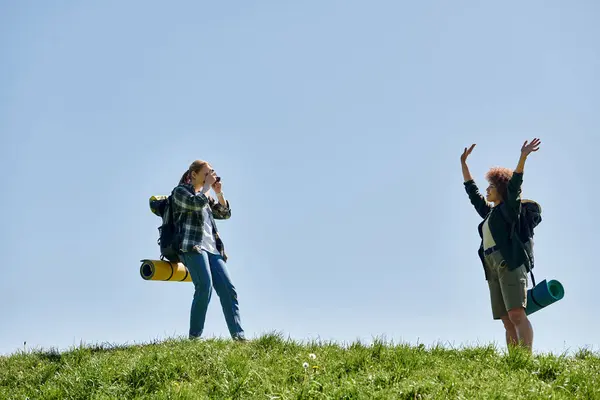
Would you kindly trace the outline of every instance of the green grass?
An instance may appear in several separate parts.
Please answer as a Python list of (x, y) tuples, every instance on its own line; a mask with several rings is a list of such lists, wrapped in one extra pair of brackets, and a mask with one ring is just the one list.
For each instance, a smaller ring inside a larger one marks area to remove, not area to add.
[(0, 359), (0, 399), (267, 399), (564, 399), (600, 399), (600, 357), (584, 349), (573, 356), (547, 354), (530, 356), (518, 351), (508, 354), (491, 346), (454, 349), (377, 342), (368, 346), (358, 342), (345, 346), (332, 343), (315, 343), (304, 344), (284, 339), (280, 334), (270, 334), (245, 343), (216, 339), (201, 341), (171, 340), (143, 345), (121, 346), (84, 346), (60, 353), (56, 351), (23, 351)]

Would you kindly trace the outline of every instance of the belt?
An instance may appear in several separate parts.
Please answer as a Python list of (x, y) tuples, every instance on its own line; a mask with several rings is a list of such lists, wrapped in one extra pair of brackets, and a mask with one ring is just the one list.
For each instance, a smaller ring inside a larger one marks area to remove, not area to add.
[(487, 256), (500, 249), (497, 247), (499, 246), (495, 245), (485, 250), (484, 251), (484, 255)]

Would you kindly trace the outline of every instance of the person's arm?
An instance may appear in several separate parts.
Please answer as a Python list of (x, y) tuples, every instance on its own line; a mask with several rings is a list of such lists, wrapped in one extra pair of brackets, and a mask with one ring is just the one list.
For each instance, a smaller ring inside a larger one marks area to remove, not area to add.
[(220, 181), (213, 184), (213, 189), (218, 198), (218, 202), (212, 201), (210, 203), (211, 210), (215, 219), (225, 220), (231, 218), (231, 209), (228, 200), (224, 196), (222, 189), (222, 184)]
[(465, 147), (465, 151), (461, 157), (461, 163), (463, 178), (465, 183), (471, 181), (473, 181), (469, 168), (467, 164), (466, 159), (475, 146), (475, 144), (473, 144), (470, 149), (467, 149)]
[(206, 188), (207, 184), (203, 189), (195, 194), (188, 190), (184, 187), (180, 186), (175, 189), (173, 194), (173, 198), (174, 204), (181, 208), (182, 210), (187, 211), (199, 212), (210, 202), (206, 194), (211, 187)]
[(521, 155), (518, 162), (517, 166), (514, 172), (521, 174), (523, 175), (525, 162), (528, 157), (531, 153), (539, 150), (539, 146), (541, 143), (541, 139), (535, 138), (529, 145), (527, 139), (524, 143), (521, 149)]
[(483, 218), (487, 216), (491, 209), (491, 208), (484, 198), (480, 193), (478, 188), (473, 179), (469, 170), (466, 160), (476, 145), (474, 143), (469, 149), (465, 148), (461, 158), (461, 163), (465, 189), (469, 197), (471, 203), (479, 215)]
[(225, 203), (224, 206), (221, 202), (222, 197), (219, 197), (219, 202), (215, 202), (213, 199), (210, 203), (211, 210), (213, 214), (214, 219), (219, 220), (225, 220), (231, 218), (231, 209), (228, 201), (224, 199)]
[(511, 217), (516, 219), (520, 212), (521, 189), (523, 180), (523, 176), (525, 163), (528, 157), (531, 153), (539, 150), (539, 144), (542, 142), (536, 138), (528, 145), (528, 141), (525, 141), (521, 149), (521, 154), (517, 166), (513, 172), (513, 174), (507, 185), (507, 199), (505, 200), (511, 213)]
[(487, 216), (491, 210), (490, 206), (485, 199), (480, 193), (478, 187), (472, 179), (464, 183), (465, 189), (469, 197), (471, 203), (474, 207), (478, 214), (483, 218)]

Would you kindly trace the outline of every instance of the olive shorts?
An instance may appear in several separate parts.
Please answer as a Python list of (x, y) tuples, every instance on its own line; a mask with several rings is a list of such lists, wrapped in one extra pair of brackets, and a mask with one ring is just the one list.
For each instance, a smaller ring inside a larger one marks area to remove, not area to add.
[(508, 311), (517, 308), (526, 308), (527, 304), (527, 290), (528, 282), (527, 271), (524, 265), (510, 271), (500, 252), (496, 251), (484, 257), (485, 264), (488, 274), (488, 282), (493, 318), (496, 320), (508, 315)]

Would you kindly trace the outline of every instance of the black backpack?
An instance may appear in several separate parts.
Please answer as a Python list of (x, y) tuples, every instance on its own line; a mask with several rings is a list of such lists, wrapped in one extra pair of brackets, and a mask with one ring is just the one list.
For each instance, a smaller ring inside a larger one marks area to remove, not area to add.
[(152, 196), (150, 199), (150, 207), (153, 213), (162, 218), (162, 224), (158, 229), (159, 233), (159, 237), (157, 241), (160, 249), (160, 259), (162, 260), (166, 259), (171, 262), (176, 263), (180, 262), (179, 252), (180, 244), (180, 236), (176, 225), (174, 219), (172, 208), (172, 193), (169, 197), (163, 196)]
[[(512, 225), (511, 235), (516, 234), (521, 243), (523, 243), (524, 247), (530, 262), (528, 272), (531, 272), (534, 266), (533, 240), (535, 228), (541, 223), (542, 219), (541, 215), (542, 211), (540, 204), (532, 200), (522, 199), (521, 202), (521, 207), (520, 216), (517, 223)], [(502, 207), (500, 207), (506, 219), (506, 210)], [(533, 283), (535, 281), (532, 274)]]

